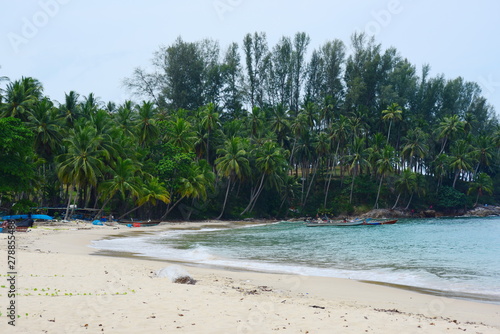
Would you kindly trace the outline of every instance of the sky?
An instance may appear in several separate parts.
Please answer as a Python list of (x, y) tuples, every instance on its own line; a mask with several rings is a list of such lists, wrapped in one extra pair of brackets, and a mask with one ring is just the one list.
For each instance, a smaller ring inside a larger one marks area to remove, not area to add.
[(72, 90), (84, 96), (92, 92), (104, 102), (120, 103), (134, 97), (122, 85), (123, 79), (130, 76), (136, 67), (148, 68), (155, 51), (161, 46), (171, 45), (179, 35), (184, 41), (193, 42), (208, 38), (218, 40), (223, 50), (232, 42), (237, 42), (241, 47), (243, 38), (247, 33), (266, 32), (270, 48), (283, 36), (293, 37), (297, 32), (306, 32), (311, 38), (309, 52), (330, 40), (339, 39), (348, 45), (353, 32), (366, 32), (385, 48), (394, 47), (420, 70), (423, 64), (430, 64), (432, 76), (443, 74), (446, 79), (453, 79), (459, 76), (479, 84), (491, 105), (500, 113), (500, 1), (496, 0), (348, 0), (180, 0), (30, 0), (16, 1), (0, 0), (0, 75), (15, 80), (28, 76), (36, 78), (43, 84), (45, 94), (55, 101), (64, 102), (64, 94)]

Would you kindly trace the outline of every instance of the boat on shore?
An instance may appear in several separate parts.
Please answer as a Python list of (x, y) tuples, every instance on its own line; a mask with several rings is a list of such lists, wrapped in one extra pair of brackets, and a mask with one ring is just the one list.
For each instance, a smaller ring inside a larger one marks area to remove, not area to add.
[(159, 220), (150, 220), (146, 221), (118, 221), (117, 223), (121, 225), (125, 225), (131, 227), (147, 227), (159, 225), (162, 222)]
[(338, 221), (329, 220), (325, 221), (307, 221), (306, 224), (307, 227), (319, 227), (332, 226), (341, 227), (356, 226), (363, 225), (364, 221), (363, 220), (345, 221), (340, 220)]

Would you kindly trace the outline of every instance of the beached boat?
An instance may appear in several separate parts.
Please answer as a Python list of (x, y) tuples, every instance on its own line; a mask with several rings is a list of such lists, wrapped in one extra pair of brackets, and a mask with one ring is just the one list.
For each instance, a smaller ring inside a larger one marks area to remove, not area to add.
[(330, 220), (326, 221), (317, 221), (319, 222), (313, 221), (307, 221), (306, 224), (307, 227), (322, 227), (331, 226), (342, 227), (355, 226), (362, 225), (364, 221), (360, 220), (348, 221), (333, 221)]
[(132, 227), (146, 227), (159, 225), (162, 222), (159, 220), (150, 220), (146, 221), (118, 221), (117, 223), (121, 225), (124, 225)]

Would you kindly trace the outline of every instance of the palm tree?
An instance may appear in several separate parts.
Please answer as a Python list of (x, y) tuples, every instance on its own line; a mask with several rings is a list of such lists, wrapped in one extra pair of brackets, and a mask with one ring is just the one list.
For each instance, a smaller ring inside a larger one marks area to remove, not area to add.
[(334, 122), (330, 128), (329, 136), (332, 143), (336, 143), (336, 147), (335, 152), (333, 158), (332, 169), (329, 173), (328, 180), (326, 186), (324, 202), (324, 206), (326, 209), (328, 195), (332, 178), (336, 168), (340, 160), (339, 155), (340, 148), (343, 152), (348, 136), (349, 132), (349, 121), (347, 117), (340, 115), (338, 121)]
[(398, 121), (402, 120), (402, 111), (397, 103), (393, 103), (387, 107), (387, 109), (382, 111), (383, 116), (382, 119), (385, 120), (390, 120), (388, 132), (386, 145), (389, 143), (391, 128), (393, 121)]
[(474, 206), (477, 206), (479, 198), (479, 196), (483, 196), (483, 193), (492, 194), (494, 189), (493, 182), (491, 178), (488, 174), (484, 173), (479, 173), (478, 175), (477, 173), (475, 180), (470, 185), (468, 190), (468, 194), (475, 192), (477, 193), (476, 200)]
[[(57, 170), (57, 174), (62, 183), (69, 186), (73, 186), (78, 190), (86, 190), (86, 186), (95, 186), (104, 169), (104, 165), (102, 159), (109, 157), (108, 152), (99, 148), (101, 139), (96, 133), (95, 129), (87, 126), (82, 128), (78, 127), (71, 131), (68, 138), (64, 140), (66, 152), (57, 157), (59, 162)], [(71, 202), (71, 196), (68, 197), (68, 209)], [(67, 215), (69, 214), (69, 210), (67, 210)]]
[(432, 163), (433, 167), (434, 175), (438, 180), (437, 185), (437, 191), (438, 191), (441, 184), (442, 184), (442, 180), (444, 176), (448, 173), (450, 166), (450, 158), (447, 154), (443, 153), (438, 155)]
[(206, 160), (210, 163), (209, 155), (210, 153), (210, 141), (212, 132), (220, 127), (219, 113), (215, 104), (209, 103), (204, 109), (202, 113), (201, 125), (207, 132)]
[(143, 147), (154, 142), (158, 138), (159, 134), (159, 129), (156, 123), (155, 117), (157, 113), (157, 111), (152, 102), (143, 101), (142, 105), (137, 106), (137, 111), (138, 115), (136, 129), (137, 127), (137, 133), (139, 144)]
[[(426, 143), (428, 136), (421, 128), (418, 127), (413, 129), (408, 130), (406, 137), (404, 138), (405, 144), (402, 150), (402, 155), (409, 158), (409, 167), (413, 168), (413, 158), (424, 159), (430, 149)], [(415, 166), (415, 171), (417, 170), (417, 166)]]
[[(395, 203), (392, 208), (392, 210), (396, 208), (400, 198), (401, 194), (405, 193), (413, 195), (413, 193), (416, 187), (417, 179), (416, 174), (409, 169), (405, 169), (400, 175), (396, 181), (396, 188), (398, 191), (398, 195)], [(407, 206), (408, 209), (411, 198)]]
[(195, 132), (191, 129), (191, 124), (182, 118), (177, 118), (176, 122), (170, 122), (169, 131), (166, 136), (167, 142), (172, 144), (180, 148), (185, 152), (189, 152), (193, 151), (194, 145), (196, 141), (196, 136)]
[(287, 118), (286, 111), (282, 104), (279, 105), (272, 109), (272, 113), (270, 126), (271, 130), (277, 135), (277, 139), (281, 146), (284, 146), (285, 141), (289, 128), (289, 126)]
[(477, 160), (477, 164), (475, 170), (476, 175), (481, 166), (488, 167), (493, 160), (494, 152), (495, 145), (494, 147), (494, 141), (493, 137), (489, 136), (480, 136), (476, 137), (474, 143), (475, 145), (473, 149), (472, 156)]
[(155, 177), (150, 180), (144, 184), (142, 184), (142, 188), (140, 188), (136, 194), (137, 198), (137, 206), (122, 215), (117, 219), (121, 219), (126, 216), (140, 208), (146, 203), (150, 203), (155, 206), (159, 200), (160, 201), (166, 204), (170, 204), (170, 193), (166, 189), (164, 185), (158, 178)]
[(355, 178), (357, 174), (361, 173), (363, 167), (368, 167), (371, 165), (367, 159), (367, 152), (365, 148), (364, 149), (365, 143), (365, 138), (355, 137), (353, 144), (349, 146), (350, 150), (350, 154), (346, 158), (349, 165), (349, 169), (352, 174), (352, 180), (350, 194), (350, 203), (352, 203), (352, 200), (354, 185)]
[[(163, 220), (174, 208), (181, 201), (185, 198), (192, 198), (193, 200), (201, 198), (205, 202), (208, 196), (209, 190), (213, 190), (215, 179), (215, 173), (213, 172), (211, 167), (206, 160), (199, 160), (196, 164), (192, 164), (186, 176), (179, 178), (179, 186), (176, 191), (180, 197), (178, 199), (174, 204), (170, 206), (162, 217)], [(193, 210), (189, 210), (190, 212), (185, 215), (184, 219), (188, 220)], [(180, 211), (184, 214), (185, 211)]]
[(395, 151), (393, 147), (387, 144), (381, 152), (380, 160), (379, 158), (376, 163), (377, 171), (380, 176), (380, 180), (376, 199), (375, 203), (374, 208), (378, 208), (378, 204), (382, 183), (385, 175), (392, 172), (395, 167)]
[(471, 145), (464, 140), (457, 140), (453, 145), (451, 150), (451, 154), (450, 167), (455, 170), (455, 175), (453, 185), (452, 187), (455, 188), (456, 182), (460, 174), (462, 174), (467, 171), (471, 171), (472, 167), (470, 162), (471, 160)]
[(241, 138), (236, 137), (226, 140), (225, 147), (217, 150), (218, 157), (215, 162), (219, 175), (227, 178), (228, 182), (222, 210), (217, 219), (220, 219), (224, 213), (232, 181), (233, 182), (237, 179), (241, 180), (250, 173), (250, 168), (247, 153), (242, 147)]
[(79, 111), (80, 106), (78, 102), (79, 96), (75, 91), (71, 91), (67, 94), (65, 94), (65, 103), (59, 107), (59, 108), (65, 119), (68, 126), (72, 127), (75, 121), (80, 115), (80, 109)]
[(50, 159), (55, 151), (56, 153), (62, 142), (63, 136), (62, 132), (63, 118), (53, 104), (48, 98), (44, 98), (34, 105), (28, 113), (28, 125), (35, 135), (35, 151), (46, 160)]
[(251, 195), (249, 203), (245, 209), (241, 214), (242, 215), (249, 211), (253, 210), (254, 207), (261, 193), (264, 186), (264, 182), (267, 176), (270, 184), (276, 189), (281, 182), (280, 175), (286, 173), (287, 166), (286, 163), (286, 152), (275, 143), (276, 142), (268, 141), (256, 150), (256, 166), (261, 175), (259, 185)]
[(1, 113), (2, 117), (17, 117), (24, 121), (27, 120), (28, 113), (36, 102), (41, 98), (43, 88), (40, 82), (35, 79), (28, 77), (23, 77), (22, 79), (7, 84), (5, 91), (3, 104), (1, 106)]
[(137, 131), (135, 127), (138, 121), (138, 116), (134, 109), (133, 101), (126, 101), (118, 107), (117, 112), (112, 115), (113, 119), (117, 125), (122, 131), (124, 135), (128, 137), (135, 138)]
[(440, 123), (437, 129), (438, 133), (438, 138), (443, 140), (442, 146), (439, 154), (443, 153), (446, 146), (448, 140), (453, 137), (456, 133), (464, 131), (464, 124), (460, 120), (458, 115), (453, 115), (449, 117), (444, 117)]
[(117, 156), (115, 164), (109, 169), (108, 174), (112, 177), (99, 183), (99, 192), (103, 194), (104, 203), (96, 216), (96, 218), (100, 216), (105, 207), (117, 192), (121, 195), (121, 200), (125, 200), (127, 196), (138, 197), (141, 189), (141, 181), (138, 176), (140, 165), (131, 159), (123, 159)]

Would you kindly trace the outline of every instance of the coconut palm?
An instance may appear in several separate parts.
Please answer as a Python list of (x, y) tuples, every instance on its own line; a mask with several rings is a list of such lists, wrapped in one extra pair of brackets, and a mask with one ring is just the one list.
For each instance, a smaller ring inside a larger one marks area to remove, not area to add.
[(48, 160), (52, 158), (54, 152), (56, 152), (62, 143), (63, 135), (62, 133), (63, 117), (48, 98), (44, 98), (35, 104), (28, 113), (28, 127), (32, 130), (35, 135), (35, 151), (46, 160)]
[(350, 154), (346, 157), (346, 161), (349, 165), (349, 170), (352, 175), (352, 180), (350, 194), (350, 203), (352, 203), (352, 199), (354, 186), (355, 177), (361, 173), (363, 167), (370, 167), (370, 163), (367, 159), (368, 153), (365, 148), (365, 142), (364, 138), (355, 137), (353, 144), (349, 145)]
[(27, 121), (28, 113), (37, 101), (41, 98), (43, 89), (42, 85), (38, 80), (28, 77), (23, 77), (22, 79), (7, 84), (4, 95), (3, 103), (1, 106), (1, 115), (4, 117), (17, 117), (24, 121)]
[(185, 152), (189, 152), (193, 151), (194, 145), (196, 141), (196, 134), (192, 129), (191, 124), (182, 118), (178, 118), (174, 121), (170, 122), (169, 130), (166, 136), (167, 142), (172, 144), (180, 148)]
[(154, 206), (156, 206), (158, 201), (160, 201), (166, 204), (170, 204), (170, 193), (166, 189), (164, 185), (158, 178), (154, 177), (147, 182), (142, 184), (142, 186), (136, 194), (137, 198), (137, 206), (122, 215), (117, 219), (121, 219), (124, 217), (137, 210), (147, 203), (150, 203)]
[(395, 159), (395, 151), (393, 147), (387, 144), (382, 151), (380, 157), (376, 162), (377, 172), (380, 176), (380, 180), (375, 203), (374, 208), (378, 208), (378, 203), (380, 195), (381, 188), (384, 177), (386, 175), (394, 170), (396, 164)]
[(455, 188), (456, 182), (459, 176), (465, 172), (468, 172), (472, 170), (471, 161), (471, 146), (467, 141), (463, 140), (457, 140), (452, 146), (451, 150), (451, 154), (450, 167), (455, 170), (455, 175), (452, 187)]
[(269, 180), (269, 184), (276, 189), (281, 182), (280, 175), (284, 174), (287, 168), (286, 161), (286, 152), (275, 143), (276, 142), (268, 141), (256, 149), (256, 167), (259, 173), (261, 174), (259, 184), (253, 193), (251, 194), (249, 203), (245, 209), (241, 214), (242, 215), (249, 211), (253, 210), (254, 207), (263, 189), (266, 176)]
[(206, 200), (208, 196), (208, 191), (214, 188), (215, 175), (211, 170), (211, 166), (204, 160), (199, 160), (198, 162), (191, 165), (187, 175), (180, 177), (178, 181), (179, 185), (176, 191), (178, 197), (177, 201), (168, 207), (161, 219), (163, 219), (185, 198), (200, 199)]
[[(400, 198), (401, 194), (405, 193), (406, 194), (411, 194), (413, 197), (413, 193), (416, 187), (417, 179), (417, 174), (413, 172), (409, 169), (405, 169), (399, 176), (396, 181), (396, 187), (398, 194), (396, 201), (392, 208), (392, 210), (396, 208)], [(407, 206), (408, 209), (411, 198)]]
[(215, 130), (220, 128), (220, 124), (219, 113), (215, 104), (211, 103), (207, 104), (201, 114), (201, 125), (207, 132), (206, 156), (206, 160), (210, 163), (210, 145), (211, 135)]
[[(87, 186), (95, 186), (104, 169), (103, 158), (109, 158), (108, 152), (99, 148), (101, 139), (97, 134), (95, 128), (88, 127), (78, 127), (69, 132), (69, 136), (64, 141), (66, 152), (57, 157), (58, 161), (57, 174), (62, 183), (69, 186), (74, 186), (77, 190), (81, 190), (85, 191)], [(68, 198), (68, 209), (71, 201), (71, 195)], [(66, 213), (69, 214), (69, 209)]]
[(493, 182), (491, 178), (488, 174), (484, 173), (480, 173), (478, 174), (477, 174), (475, 179), (473, 183), (472, 181), (469, 186), (468, 193), (469, 194), (473, 193), (473, 192), (477, 193), (476, 200), (474, 206), (477, 206), (479, 198), (479, 196), (481, 196), (485, 193), (492, 195), (494, 189)]
[(155, 118), (157, 111), (152, 102), (143, 101), (142, 105), (137, 106), (137, 120), (136, 131), (140, 146), (145, 146), (153, 143), (158, 137), (160, 132), (156, 122)]
[[(409, 167), (413, 169), (414, 158), (420, 159), (424, 159), (430, 149), (426, 143), (429, 136), (420, 128), (418, 127), (413, 129), (408, 130), (406, 137), (404, 139), (405, 144), (402, 150), (402, 156), (409, 158)], [(417, 166), (415, 166), (415, 171), (417, 170)]]
[(218, 174), (226, 178), (227, 178), (227, 187), (222, 209), (220, 214), (217, 219), (220, 219), (224, 213), (229, 192), (231, 187), (231, 183), (238, 179), (241, 180), (250, 173), (250, 167), (247, 153), (242, 144), (241, 138), (236, 137), (227, 140), (224, 147), (217, 150), (217, 155), (220, 157), (215, 160)]
[(122, 201), (129, 197), (137, 198), (141, 190), (141, 181), (138, 175), (141, 165), (129, 158), (123, 159), (121, 157), (117, 157), (111, 168), (107, 172), (110, 176), (110, 178), (100, 182), (98, 191), (102, 194), (104, 202), (99, 212), (97, 213), (96, 218), (100, 216), (101, 213), (110, 200), (118, 193)]
[(386, 145), (389, 143), (390, 136), (392, 123), (395, 121), (401, 121), (402, 119), (402, 111), (400, 107), (397, 103), (393, 103), (387, 107), (387, 109), (382, 111), (383, 116), (382, 117), (383, 120), (389, 120), (389, 126)]
[(464, 123), (460, 120), (458, 115), (453, 115), (449, 117), (443, 117), (443, 119), (439, 124), (437, 130), (438, 138), (443, 140), (441, 149), (439, 154), (443, 153), (445, 149), (447, 143), (449, 139), (454, 137), (458, 133), (464, 131)]

